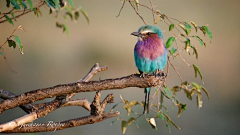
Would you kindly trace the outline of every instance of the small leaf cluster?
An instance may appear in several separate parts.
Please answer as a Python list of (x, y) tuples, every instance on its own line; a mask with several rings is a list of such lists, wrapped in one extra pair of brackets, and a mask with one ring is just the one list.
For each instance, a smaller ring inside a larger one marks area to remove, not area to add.
[[(171, 124), (178, 129), (180, 129), (170, 118), (167, 114), (168, 111), (166, 106), (164, 106), (164, 99), (167, 99), (171, 101), (174, 107), (175, 105), (178, 109), (178, 117), (180, 117), (183, 112), (187, 109), (187, 105), (178, 101), (177, 96), (177, 92), (182, 91), (180, 92), (185, 92), (187, 98), (191, 100), (196, 93), (196, 95), (198, 108), (201, 108), (203, 103), (202, 98), (202, 90), (206, 93), (209, 99), (209, 94), (205, 87), (203, 87), (204, 83), (203, 79), (203, 75), (199, 67), (194, 63), (189, 64), (187, 59), (183, 58), (182, 53), (189, 54), (190, 57), (193, 56), (198, 60), (199, 56), (197, 49), (199, 46), (194, 44), (193, 45), (193, 40), (198, 41), (201, 47), (207, 47), (205, 40), (198, 34), (202, 32), (204, 36), (207, 35), (210, 39), (210, 44), (214, 35), (212, 33), (209, 29), (208, 25), (202, 25), (204, 26), (198, 25), (192, 21), (187, 22), (185, 21), (179, 21), (179, 20), (164, 14), (159, 10), (155, 10), (155, 6), (153, 5), (152, 1), (148, 1), (150, 6), (140, 3), (139, 0), (123, 0), (122, 6), (117, 17), (119, 16), (124, 6), (125, 2), (129, 2), (136, 14), (137, 14), (144, 24), (147, 24), (143, 17), (141, 16), (140, 12), (140, 8), (144, 8), (148, 10), (152, 13), (153, 18), (153, 22), (156, 26), (160, 22), (165, 23), (168, 27), (168, 31), (173, 35), (167, 39), (165, 45), (166, 49), (169, 51), (168, 56), (167, 73), (169, 76), (169, 68), (173, 68), (174, 71), (178, 76), (181, 82), (180, 85), (175, 86), (170, 89), (166, 84), (159, 86), (151, 99), (152, 103), (149, 105), (151, 112), (155, 112), (155, 118), (159, 118), (165, 121), (170, 133), (171, 133), (170, 124)], [(196, 78), (200, 77), (202, 84), (201, 86), (195, 82), (189, 83), (183, 79), (181, 75), (175, 67), (172, 61), (176, 59), (179, 58), (189, 67), (193, 69), (193, 74)], [(123, 100), (124, 106), (127, 111), (129, 117), (131, 113), (135, 114), (137, 113), (132, 111), (133, 103), (140, 103), (136, 101), (128, 102), (124, 102), (127, 100)], [(157, 130), (155, 119), (151, 118), (146, 118), (147, 122), (153, 127)], [(127, 132), (126, 131), (126, 124), (122, 124), (123, 133)], [(157, 104), (153, 104), (153, 102), (157, 98)], [(128, 123), (126, 121), (122, 123)]]
[[(124, 118), (118, 118), (113, 121), (112, 121), (111, 125), (117, 121), (121, 121), (122, 125), (121, 123), (122, 133), (124, 134), (126, 133), (128, 126), (130, 126), (132, 123), (136, 125), (137, 128), (139, 128), (138, 124), (137, 123), (137, 119), (141, 117), (142, 116), (145, 116), (146, 120), (153, 129), (157, 130), (157, 127), (156, 120), (160, 119), (161, 120), (165, 121), (166, 125), (167, 128), (168, 126), (169, 132), (170, 134), (171, 132), (170, 124), (171, 125), (172, 125), (178, 129), (182, 129), (180, 127), (176, 125), (173, 121), (168, 115), (168, 111), (167, 107), (162, 104), (163, 101), (161, 103), (160, 108), (163, 108), (163, 110), (160, 110), (158, 106), (159, 105), (151, 105), (157, 109), (157, 111), (151, 110), (155, 112), (155, 117), (147, 118), (146, 119), (146, 115), (144, 115), (144, 113), (139, 114), (135, 111), (132, 108), (135, 106), (139, 105), (143, 107), (144, 107), (144, 102), (139, 103), (138, 101), (129, 101), (125, 99), (120, 95), (122, 102), (120, 102), (114, 105), (113, 106), (111, 110), (112, 112), (120, 103), (124, 103), (123, 108), (126, 109), (129, 119), (127, 120), (122, 119)], [(163, 100), (163, 97), (165, 95), (169, 96), (168, 97), (168, 98), (172, 98), (172, 94), (170, 92), (168, 88), (165, 89), (165, 90), (160, 93), (162, 93), (162, 97), (161, 100)], [(131, 116), (136, 115), (136, 117), (133, 117)]]
[[(169, 37), (166, 43), (166, 48), (169, 49), (172, 45), (174, 42), (176, 38), (185, 44), (184, 50), (190, 55), (190, 49), (194, 50), (193, 51), (193, 55), (194, 53), (196, 57), (198, 60), (198, 55), (196, 47), (194, 47), (191, 43), (191, 38), (194, 38), (198, 40), (201, 45), (206, 47), (206, 43), (200, 37), (196, 35), (191, 36), (189, 35), (192, 29), (192, 25), (195, 29), (197, 33), (199, 29), (204, 35), (207, 34), (208, 34), (210, 39), (212, 40), (212, 34), (207, 26), (198, 26), (192, 21), (188, 22), (190, 23), (184, 22), (180, 22), (180, 23), (176, 25), (177, 26), (176, 28), (174, 22), (169, 25), (169, 31), (172, 31), (173, 33), (174, 28), (177, 29), (178, 32), (181, 37), (180, 38), (177, 34), (173, 34), (176, 36), (174, 37)], [(170, 49), (169, 51), (171, 55), (174, 55), (176, 51), (175, 52), (176, 48), (172, 47), (171, 51)], [(179, 26), (184, 32), (183, 34), (178, 28)], [(180, 40), (181, 38), (182, 37), (186, 40), (184, 41)]]
[[(14, 21), (16, 22), (19, 17), (28, 13), (33, 12), (35, 16), (40, 17), (38, 16), (42, 16), (41, 7), (45, 5), (47, 6), (49, 10), (49, 14), (51, 14), (56, 13), (56, 17), (60, 16), (58, 15), (63, 11), (67, 11), (61, 16), (67, 20), (67, 16), (69, 16), (70, 17), (72, 21), (77, 21), (80, 16), (80, 12), (85, 17), (88, 23), (88, 25), (90, 21), (87, 13), (81, 6), (78, 8), (74, 8), (74, 4), (72, 0), (67, 0), (67, 3), (63, 0), (6, 0), (6, 7), (10, 9), (10, 11), (6, 12), (1, 12), (0, 10), (0, 23), (7, 22), (8, 22), (14, 26)], [(9, 47), (13, 47), (15, 49), (17, 44), (18, 46), (21, 54), (23, 54), (23, 48), (22, 43), (18, 35), (13, 35), (17, 29), (21, 29), (23, 30), (22, 26), (18, 26), (12, 33), (2, 45), (0, 45), (0, 55), (1, 55), (5, 58), (3, 51), (3, 47), (7, 42), (9, 46)], [(56, 27), (62, 29), (69, 37), (69, 30), (66, 24), (58, 22), (56, 22)]]
[[(4, 44), (3, 43), (0, 47), (0, 50), (5, 50), (3, 48), (3, 47), (7, 42), (8, 44), (8, 45), (11, 49), (11, 47), (15, 49), (17, 46), (18, 45), (20, 53), (23, 54), (24, 54), (23, 51), (23, 46), (21, 41), (19, 37), (20, 36), (18, 36), (14, 34), (16, 30), (20, 30), (25, 31), (21, 25), (18, 27), (17, 27), (7, 39)], [(5, 54), (1, 51), (0, 51), (0, 55), (1, 55), (5, 58), (7, 58), (3, 55)]]

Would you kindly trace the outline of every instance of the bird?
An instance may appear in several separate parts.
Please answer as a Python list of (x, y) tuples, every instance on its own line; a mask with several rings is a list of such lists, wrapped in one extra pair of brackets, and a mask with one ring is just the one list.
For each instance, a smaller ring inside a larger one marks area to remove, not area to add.
[[(136, 44), (134, 48), (134, 54), (135, 64), (139, 71), (142, 77), (143, 76), (144, 78), (144, 74), (153, 74), (160, 70), (163, 71), (164, 67), (166, 66), (167, 60), (167, 51), (165, 46), (163, 42), (164, 38), (164, 36), (162, 30), (158, 27), (154, 25), (144, 25), (139, 28), (137, 32), (132, 32), (131, 35), (138, 37), (137, 43)], [(145, 100), (143, 113), (146, 113), (146, 107), (147, 109), (147, 113), (149, 113), (149, 97), (151, 88), (149, 87), (144, 89), (145, 96)]]

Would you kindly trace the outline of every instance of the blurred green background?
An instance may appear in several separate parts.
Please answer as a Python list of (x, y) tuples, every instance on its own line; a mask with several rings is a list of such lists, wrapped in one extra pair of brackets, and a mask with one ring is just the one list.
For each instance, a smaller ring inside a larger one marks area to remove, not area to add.
[[(75, 6), (80, 5), (88, 12), (90, 19), (90, 25), (88, 25), (86, 20), (82, 14), (78, 22), (65, 21), (62, 19), (55, 19), (53, 15), (49, 15), (45, 7), (42, 8), (43, 16), (37, 18), (31, 13), (21, 17), (15, 23), (14, 27), (7, 22), (0, 24), (0, 44), (4, 43), (6, 39), (17, 26), (21, 25), (27, 32), (19, 31), (15, 33), (21, 38), (25, 55), (21, 55), (18, 50), (5, 46), (5, 53), (7, 60), (0, 58), (0, 88), (19, 94), (28, 91), (53, 86), (60, 84), (73, 82), (83, 77), (96, 62), (109, 67), (109, 70), (96, 75), (93, 80), (121, 77), (138, 72), (134, 64), (133, 53), (133, 49), (137, 39), (129, 34), (137, 30), (143, 23), (127, 2), (119, 18), (116, 18), (122, 3), (118, 0), (93, 1), (83, 0), (80, 1), (75, 1)], [(239, 0), (154, 0), (153, 3), (161, 12), (167, 15), (187, 22), (192, 20), (199, 25), (203, 25), (208, 24), (213, 34), (213, 39), (211, 45), (208, 37), (203, 38), (207, 44), (206, 48), (200, 46), (197, 41), (192, 43), (198, 48), (199, 56), (198, 61), (183, 55), (191, 64), (193, 62), (201, 68), (204, 77), (205, 85), (211, 96), (209, 101), (204, 93), (203, 96), (203, 108), (197, 110), (196, 100), (190, 101), (186, 98), (184, 93), (179, 93), (178, 100), (183, 103), (187, 103), (187, 109), (178, 119), (177, 114), (177, 107), (171, 108), (171, 103), (165, 99), (165, 103), (169, 108), (169, 114), (176, 124), (180, 126), (183, 130), (178, 130), (171, 126), (172, 134), (187, 135), (199, 135), (206, 134), (211, 135), (215, 134), (222, 135), (230, 134), (232, 135), (240, 133), (240, 101), (239, 97), (240, 63), (240, 35)], [(111, 127), (110, 123), (116, 118), (112, 118), (96, 124), (77, 127), (55, 132), (43, 133), (38, 134), (76, 134), (80, 135), (99, 134), (122, 134), (120, 121), (115, 122)], [(65, 107), (58, 110), (35, 122), (46, 122), (50, 120), (56, 122), (88, 115), (88, 112), (80, 107)], [(168, 134), (168, 130), (162, 120), (157, 119), (158, 131), (153, 130), (143, 117), (136, 121), (140, 128), (138, 130), (134, 124), (128, 127), (126, 134), (136, 134), (140, 135), (151, 134)], [(115, 96), (115, 103), (120, 101), (119, 95), (130, 101), (135, 100), (140, 101), (144, 100), (144, 93), (142, 89), (136, 88), (129, 88), (122, 90), (106, 91), (102, 92), (103, 97), (113, 92)], [(185, 80), (199, 82), (199, 79), (195, 79), (193, 69), (188, 68), (178, 57), (173, 62)], [(25, 114), (21, 109), (17, 108), (0, 113), (0, 124), (16, 118)], [(179, 79), (171, 68), (170, 73), (170, 77), (166, 83), (170, 86), (179, 85)], [(56, 21), (64, 23), (69, 27), (70, 35), (69, 37), (59, 29), (54, 26)], [(152, 14), (147, 10), (140, 8), (140, 13), (150, 25), (152, 23)], [(96, 93), (80, 93), (75, 96), (76, 98), (85, 97), (91, 102)], [(165, 40), (172, 34), (168, 32), (168, 28), (162, 21), (157, 24), (164, 32), (165, 36)], [(127, 115), (121, 104), (115, 109), (121, 112), (120, 116), (127, 120)], [(1, 1), (0, 8), (4, 12), (5, 1)], [(136, 106), (134, 110), (142, 112), (142, 107)], [(111, 108), (113, 104), (108, 105), (107, 111)], [(148, 117), (155, 116), (151, 112)], [(203, 37), (202, 33), (198, 34)], [(142, 1), (146, 3), (149, 1)]]

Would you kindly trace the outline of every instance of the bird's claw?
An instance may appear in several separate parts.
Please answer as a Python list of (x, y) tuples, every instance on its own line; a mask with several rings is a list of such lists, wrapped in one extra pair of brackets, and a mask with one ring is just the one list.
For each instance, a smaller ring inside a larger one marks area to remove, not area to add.
[(144, 72), (143, 71), (140, 75), (141, 78), (145, 78), (146, 73)]
[(157, 76), (161, 71), (158, 69), (156, 69), (154, 73), (153, 71), (153, 74), (156, 78)]

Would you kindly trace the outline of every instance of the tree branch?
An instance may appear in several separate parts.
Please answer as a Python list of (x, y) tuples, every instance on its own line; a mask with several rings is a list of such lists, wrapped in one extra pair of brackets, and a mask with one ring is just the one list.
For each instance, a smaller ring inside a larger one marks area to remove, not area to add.
[[(26, 14), (32, 12), (33, 10), (27, 10), (27, 11), (24, 10), (21, 14), (15, 16), (15, 18), (18, 18)], [(42, 1), (39, 6), (39, 5), (36, 8), (40, 8), (42, 6), (45, 5), (45, 1)], [(7, 19), (5, 19), (0, 21), (0, 23), (3, 23), (7, 21)], [(14, 19), (13, 17), (10, 18), (11, 20)], [(1, 20), (4, 16), (0, 17)], [(8, 13), (5, 13), (5, 14), (8, 14)], [(10, 13), (10, 12), (9, 12)], [(3, 14), (4, 14), (4, 13)]]
[[(34, 121), (36, 119), (44, 116), (60, 107), (63, 107), (73, 105), (77, 105), (81, 106), (91, 112), (90, 103), (87, 99), (71, 99), (68, 101), (63, 102), (63, 101), (65, 98), (65, 96), (57, 96), (56, 99), (51, 102), (46, 103), (36, 104), (27, 108), (28, 112), (27, 113), (33, 112), (31, 114), (25, 115), (25, 116), (6, 123), (0, 125), (0, 132), (7, 131), (5, 130), (10, 130), (15, 128), (21, 124), (23, 124)], [(81, 81), (87, 81), (97, 73), (102, 71), (107, 70), (107, 66), (101, 67), (100, 68), (98, 63), (96, 63), (91, 69), (88, 73)], [(1, 94), (0, 92), (0, 97), (7, 98), (11, 98), (16, 96), (12, 93), (7, 91), (2, 90)], [(50, 106), (50, 110), (49, 108)]]
[[(87, 124), (91, 124), (102, 121), (102, 120), (113, 117), (117, 116), (121, 113), (117, 112), (113, 112), (105, 114), (104, 115), (104, 111), (106, 104), (103, 108), (99, 103), (98, 105), (94, 104), (96, 102), (96, 98), (100, 103), (100, 99), (101, 95), (100, 92), (97, 92), (94, 100), (91, 105), (92, 106), (96, 106), (95, 108), (91, 108), (90, 112), (99, 112), (85, 117), (69, 120), (62, 122), (57, 122), (58, 127), (57, 125), (56, 127), (56, 123), (49, 123), (35, 124), (39, 126), (25, 126), (30, 124), (26, 124), (26, 123), (30, 123), (38, 118), (46, 116), (49, 113), (57, 109), (61, 102), (58, 102), (58, 100), (62, 100), (57, 98), (51, 102), (47, 104), (35, 112), (31, 113), (19, 118), (6, 123), (0, 125), (0, 132), (12, 132), (10, 133), (16, 132), (20, 133), (26, 132), (24, 133), (42, 132), (60, 130), (71, 127), (77, 126), (81, 126)], [(105, 104), (109, 103), (113, 101), (113, 96), (114, 95), (110, 94), (104, 99), (103, 103)], [(63, 107), (71, 104), (63, 105), (61, 106)], [(89, 103), (87, 107), (90, 107)], [(98, 109), (100, 110), (95, 110)]]
[[(53, 101), (47, 103), (35, 104), (36, 105), (29, 104), (30, 107), (27, 108), (28, 113), (31, 112), (31, 113), (19, 118), (6, 123), (0, 125), (0, 132), (39, 132), (59, 130), (70, 127), (83, 125), (95, 123), (103, 120), (109, 118), (114, 117), (119, 115), (119, 112), (111, 113), (104, 113), (105, 108), (108, 103), (113, 103), (114, 94), (109, 94), (101, 103), (101, 94), (100, 90), (115, 89), (121, 89), (129, 87), (138, 87), (142, 88), (156, 86), (164, 82), (166, 78), (166, 74), (162, 72), (154, 76), (152, 75), (147, 75), (141, 78), (139, 74), (135, 74), (120, 78), (112, 79), (108, 79), (99, 81), (81, 82), (88, 80), (98, 72), (102, 71), (107, 70), (107, 67), (99, 67), (99, 64), (97, 62), (92, 68), (86, 76), (78, 82), (74, 83), (59, 85), (50, 88), (40, 89), (24, 93), (20, 95), (16, 96), (13, 93), (2, 90), (0, 92), (0, 97), (7, 100), (2, 101), (0, 104), (0, 111), (2, 112), (9, 109), (14, 108), (18, 106), (24, 106), (26, 104), (52, 97), (57, 96)], [(71, 105), (76, 105), (81, 106), (90, 112), (91, 115), (84, 117), (70, 120), (58, 123), (62, 125), (61, 126), (54, 128), (47, 123), (45, 123), (45, 127), (21, 126), (27, 123), (32, 122), (38, 118), (43, 117), (60, 107), (73, 106)], [(91, 92), (93, 91), (97, 91), (94, 99), (91, 104), (87, 99), (70, 99), (64, 102), (61, 102), (66, 98), (63, 95), (75, 93), (80, 92)], [(7, 98), (12, 98), (10, 99), (5, 99)]]
[(23, 125), (22, 127), (20, 126), (16, 128), (13, 130), (8, 131), (4, 131), (4, 133), (26, 133), (43, 132), (51, 131), (62, 130), (68, 128), (85, 125), (88, 124), (92, 124), (103, 121), (104, 120), (109, 118), (116, 117), (121, 113), (118, 112), (111, 112), (107, 113), (104, 113), (100, 115), (94, 116), (96, 115), (91, 115), (79, 118), (69, 120), (61, 122), (57, 122), (51, 123), (51, 121), (50, 121), (47, 123), (40, 123), (42, 124), (36, 127), (37, 128), (32, 128), (32, 126)]
[[(16, 95), (8, 91), (1, 89), (0, 90), (0, 98), (5, 100), (6, 99), (10, 99), (16, 97)], [(28, 113), (32, 112), (33, 106), (30, 104), (26, 104), (24, 105), (18, 106), (27, 113)]]
[(112, 79), (108, 79), (99, 81), (81, 82), (66, 84), (58, 85), (53, 87), (41, 89), (36, 90), (24, 93), (11, 99), (9, 99), (5, 100), (0, 103), (0, 113), (1, 113), (6, 110), (14, 108), (21, 105), (26, 104), (45, 99), (46, 98), (51, 98), (57, 96), (64, 95), (72, 93), (85, 92), (90, 92), (103, 90), (116, 89), (121, 89), (129, 87), (137, 87), (141, 88), (152, 87), (156, 86), (164, 82), (166, 76), (161, 73), (159, 73), (159, 74), (155, 76), (151, 75), (147, 75), (143, 78), (138, 75), (140, 74), (133, 74), (125, 77)]
[[(109, 67), (105, 66), (100, 67), (99, 64), (100, 63), (96, 63), (90, 70), (86, 75), (86, 76), (76, 82), (87, 82), (95, 75), (99, 72), (107, 70), (108, 68)], [(72, 94), (68, 94), (66, 97), (66, 101), (73, 97), (76, 93), (70, 93)]]

